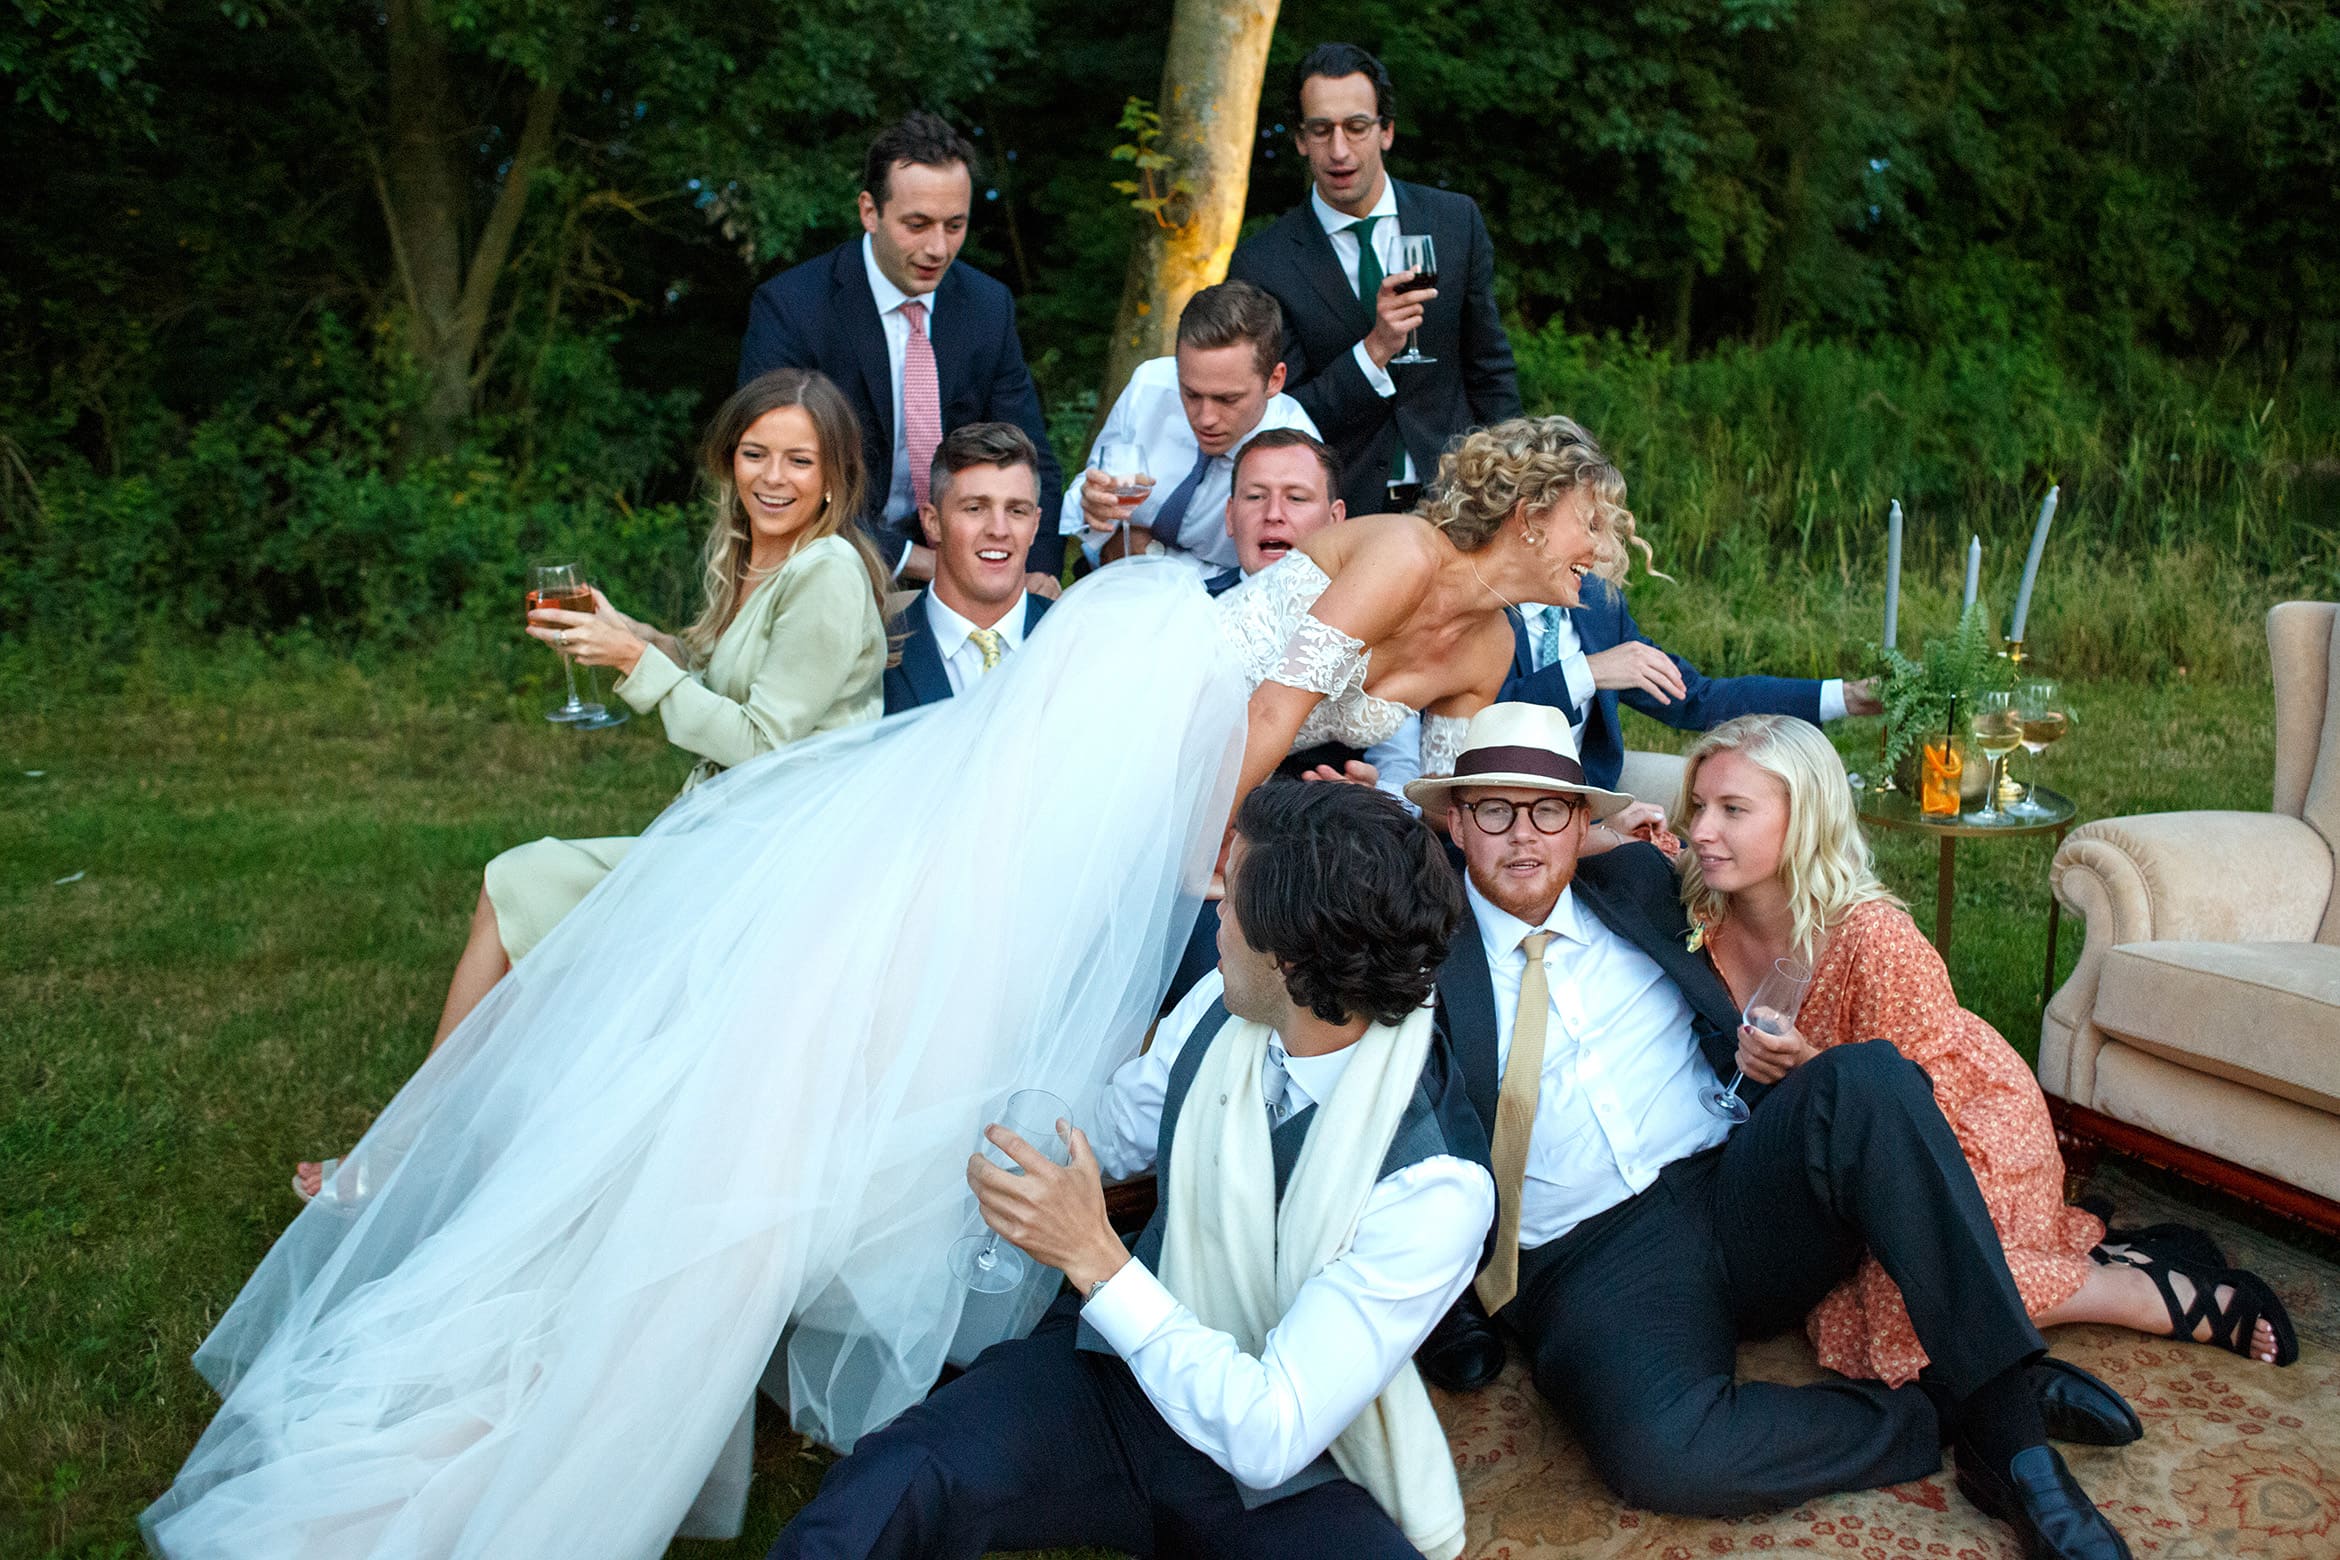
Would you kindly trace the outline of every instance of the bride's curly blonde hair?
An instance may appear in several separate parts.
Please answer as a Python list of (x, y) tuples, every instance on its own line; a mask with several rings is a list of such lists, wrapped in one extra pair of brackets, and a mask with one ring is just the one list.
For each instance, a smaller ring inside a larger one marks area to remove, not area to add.
[(1573, 489), (1584, 488), (1592, 497), (1592, 528), (1601, 551), (1597, 572), (1614, 583), (1622, 583), (1634, 548), (1640, 552), (1645, 569), (1656, 575), (1650, 545), (1636, 535), (1634, 515), (1625, 507), (1626, 481), (1589, 433), (1571, 418), (1556, 415), (1511, 419), (1465, 434), (1441, 456), (1437, 476), (1420, 512), (1465, 552), (1486, 548), (1515, 509), (1531, 514), (1549, 509)]

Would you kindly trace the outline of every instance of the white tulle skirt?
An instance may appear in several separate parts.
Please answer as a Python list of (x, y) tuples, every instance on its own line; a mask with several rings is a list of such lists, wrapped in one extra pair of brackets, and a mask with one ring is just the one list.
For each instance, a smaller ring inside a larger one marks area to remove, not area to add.
[[(689, 1514), (696, 1532), (736, 1523), (744, 1490), (704, 1488), (778, 1344), (796, 1427), (840, 1449), (911, 1405), (934, 1379), (970, 1298), (945, 1267), (953, 1238), (977, 1226), (963, 1172), (980, 1127), (1017, 1087), (1048, 1087), (1086, 1113), (1110, 1071), (1138, 1045), (1192, 921), (1239, 768), (1246, 686), (1191, 570), (1130, 564), (1102, 572), (1068, 594), (1014, 659), (963, 698), (770, 754), (694, 790), (659, 819), (618, 869), (510, 974), (391, 1102), (342, 1168), (343, 1204), (312, 1204), (280, 1238), (195, 1359), (224, 1402), (172, 1487), (142, 1518), (150, 1545), (170, 1557), (638, 1557), (659, 1555)], [(994, 1330), (1029, 1324), (1047, 1290), (1036, 1283)]]

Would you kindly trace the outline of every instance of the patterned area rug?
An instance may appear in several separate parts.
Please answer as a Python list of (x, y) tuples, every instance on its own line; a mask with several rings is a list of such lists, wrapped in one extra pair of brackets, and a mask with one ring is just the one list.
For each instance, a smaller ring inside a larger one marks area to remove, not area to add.
[[(2062, 1328), (2048, 1337), (2054, 1353), (2096, 1373), (2128, 1397), (2147, 1427), (2142, 1441), (2122, 1449), (2063, 1448), (2076, 1476), (2121, 1529), (2138, 1556), (2172, 1560), (2336, 1560), (2340, 1555), (2340, 1269), (2299, 1243), (2273, 1238), (2106, 1163), (2092, 1185), (2113, 1198), (2122, 1225), (2177, 1220), (2209, 1229), (2236, 1263), (2262, 1273), (2285, 1302), (2300, 1335), (2301, 1359), (2280, 1371), (2210, 1348), (2095, 1326)], [(1603, 1560), (1615, 1556), (1693, 1557), (1801, 1552), (1880, 1560), (1919, 1555), (1950, 1560), (2021, 1560), (2012, 1531), (1981, 1514), (1958, 1493), (1948, 1469), (1914, 1483), (1819, 1501), (1768, 1515), (1722, 1520), (1663, 1516), (1623, 1506), (1603, 1487), (1557, 1417), (1535, 1391), (1516, 1358), (1496, 1385), (1478, 1394), (1436, 1397), (1458, 1465), (1470, 1521), (1466, 1554), (1485, 1560)], [(1799, 1334), (1746, 1346), (1739, 1367), (1747, 1378), (1800, 1384), (1823, 1374)]]

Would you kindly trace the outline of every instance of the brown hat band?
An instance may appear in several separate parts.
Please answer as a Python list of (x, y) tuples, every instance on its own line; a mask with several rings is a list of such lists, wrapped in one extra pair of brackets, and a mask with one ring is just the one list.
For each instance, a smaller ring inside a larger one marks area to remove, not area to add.
[(1536, 775), (1571, 785), (1586, 785), (1584, 769), (1575, 759), (1542, 747), (1518, 745), (1468, 749), (1457, 758), (1454, 777), (1458, 780), (1474, 775), (1495, 773)]

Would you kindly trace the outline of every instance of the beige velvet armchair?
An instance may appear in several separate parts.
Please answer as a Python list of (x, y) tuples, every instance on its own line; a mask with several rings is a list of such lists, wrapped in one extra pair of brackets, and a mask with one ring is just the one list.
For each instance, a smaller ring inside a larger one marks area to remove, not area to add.
[(2275, 607), (2267, 619), (2276, 699), (2276, 753), (2272, 812), (2202, 811), (2105, 819), (2074, 829), (2053, 859), (2052, 890), (2087, 922), (2083, 954), (2044, 1014), (2038, 1072), (2068, 1145), (2082, 1161), (2097, 1142), (2251, 1198), (2329, 1230), (2340, 1231), (2340, 893), (2334, 884), (2340, 829), (2340, 604), (2295, 601)]

